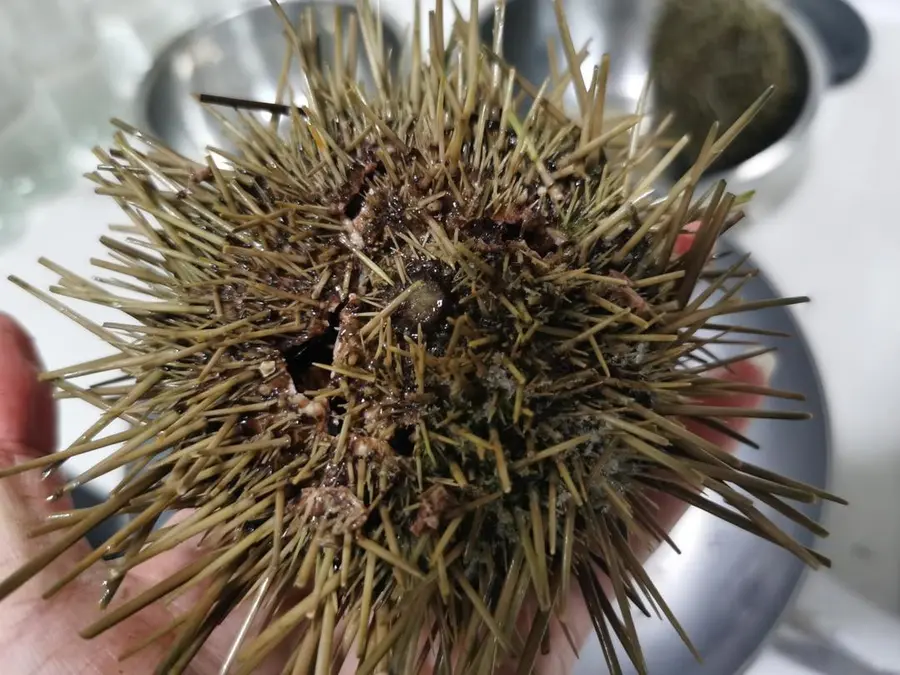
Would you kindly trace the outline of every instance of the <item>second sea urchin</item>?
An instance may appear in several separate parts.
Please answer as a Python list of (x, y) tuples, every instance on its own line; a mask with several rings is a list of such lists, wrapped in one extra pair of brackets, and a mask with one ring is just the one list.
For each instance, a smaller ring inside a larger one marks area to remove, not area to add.
[(674, 114), (673, 129), (676, 133), (692, 135), (682, 158), (694, 162), (699, 155), (706, 130), (715, 122), (729, 126), (742, 115), (762, 90), (773, 86), (772, 97), (744, 134), (727, 148), (709, 167), (714, 171), (731, 168), (753, 156), (783, 136), (794, 122), (806, 95), (805, 64), (793, 36), (780, 12), (773, 8), (770, 0), (663, 0), (656, 24), (650, 51), (654, 82), (655, 103), (662, 112)]
[[(448, 42), (443, 39), (443, 4), (437, 2), (426, 59), (416, 30), (409, 73), (399, 78), (387, 70), (376, 19), (365, 2), (351, 17), (351, 38), (338, 42), (328, 64), (318, 52), (312, 13), (288, 32), (293, 54), (309, 81), (309, 105), (252, 104), (290, 120), (285, 136), (245, 111), (228, 123), (236, 150), (196, 163), (123, 123), (93, 180), (131, 219), (123, 239), (103, 238), (111, 257), (95, 264), (120, 276), (98, 285), (47, 262), (61, 277), (56, 294), (120, 309), (129, 322), (98, 325), (21, 280), (13, 279), (109, 343), (113, 355), (44, 374), (64, 393), (91, 402), (103, 413), (69, 449), (6, 471), (55, 470), (69, 457), (121, 443), (111, 456), (65, 484), (60, 494), (119, 467), (128, 473), (104, 503), (51, 521), (59, 540), (0, 584), (0, 598), (11, 594), (104, 519), (130, 513), (129, 523), (48, 590), (53, 594), (91, 567), (109, 561), (102, 619), (82, 631), (89, 638), (163, 598), (202, 588), (195, 603), (169, 627), (176, 639), (158, 673), (183, 673), (217, 624), (237, 611), (248, 617), (223, 672), (251, 673), (277, 648), (286, 649), (285, 673), (332, 673), (348, 650), (361, 661), (357, 673), (414, 674), (427, 659), (438, 673), (491, 673), (502, 663), (529, 673), (567, 588), (581, 588), (612, 672), (619, 671), (613, 647), (618, 640), (640, 672), (645, 669), (630, 613), (657, 606), (677, 625), (629, 545), (635, 537), (665, 541), (646, 495), (650, 489), (670, 494), (781, 545), (814, 566), (823, 559), (781, 533), (742, 491), (813, 528), (786, 503), (833, 497), (734, 458), (684, 425), (686, 417), (721, 431), (732, 416), (805, 416), (731, 408), (726, 397), (749, 390), (772, 397), (791, 394), (710, 378), (713, 369), (757, 356), (755, 347), (724, 363), (708, 351), (719, 344), (747, 344), (753, 332), (720, 317), (804, 300), (742, 301), (739, 289), (754, 273), (743, 259), (725, 269), (707, 265), (721, 234), (740, 219), (740, 201), (720, 183), (706, 196), (693, 195), (698, 178), (761, 107), (765, 95), (720, 137), (714, 124), (695, 166), (662, 198), (652, 193), (653, 182), (686, 145), (683, 140), (652, 165), (663, 134), (639, 134), (637, 117), (606, 123), (601, 69), (585, 84), (564, 21), (560, 25), (571, 59), (567, 71), (538, 89), (520, 79), (496, 53), (504, 11), (498, 7), (495, 48), (479, 44), (476, 22), (458, 20)], [(121, 582), (136, 566), (203, 533), (200, 558), (136, 597), (115, 601)], [(353, 70), (357, 26), (375, 77), (375, 92), (360, 91)], [(560, 96), (574, 81), (581, 115), (563, 115)], [(131, 423), (128, 432), (99, 436), (117, 418)], [(83, 387), (79, 378), (108, 372), (107, 382)], [(686, 252), (675, 246), (691, 223), (693, 243)], [(155, 528), (169, 511), (185, 511), (184, 517)], [(717, 492), (731, 510), (700, 493)]]

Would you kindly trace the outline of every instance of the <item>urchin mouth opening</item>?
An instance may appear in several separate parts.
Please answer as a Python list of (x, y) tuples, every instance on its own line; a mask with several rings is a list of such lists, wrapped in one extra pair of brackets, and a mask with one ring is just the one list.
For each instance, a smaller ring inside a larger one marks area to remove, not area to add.
[[(324, 331), (300, 344), (293, 345), (281, 352), (289, 375), (296, 391), (301, 392), (318, 389), (328, 376), (328, 372), (314, 364), (329, 366), (333, 364), (335, 348), (339, 333), (340, 313), (344, 306), (344, 303), (328, 315), (328, 326)], [(330, 402), (332, 413), (328, 419), (328, 432), (336, 436), (340, 431), (341, 421), (336, 411), (345, 409), (346, 401), (343, 397), (333, 397)]]
[(369, 188), (369, 184), (364, 184), (348, 201), (344, 209), (344, 215), (351, 220), (355, 219), (360, 213), (362, 211)]
[(334, 350), (338, 335), (338, 316), (336, 312), (329, 317), (328, 328), (320, 334), (315, 336), (300, 344), (292, 346), (285, 350), (283, 354), (287, 370), (297, 391), (302, 391), (310, 389), (311, 380), (314, 376), (313, 373), (318, 370), (314, 364), (329, 365), (333, 364)]
[[(315, 365), (331, 366), (334, 362), (335, 349), (339, 334), (340, 316), (347, 303), (343, 303), (328, 315), (328, 326), (324, 331), (300, 344), (289, 347), (282, 352), (287, 371), (297, 391), (302, 392), (319, 388), (323, 383), (319, 378), (323, 380), (328, 377), (328, 371)], [(399, 426), (394, 431), (389, 443), (393, 451), (400, 456), (410, 457), (414, 454), (415, 444), (414, 436), (415, 428), (411, 426)], [(330, 412), (327, 422), (327, 433), (335, 437), (340, 434), (348, 401), (341, 395), (330, 397)]]
[(414, 455), (415, 444), (413, 438), (414, 427), (399, 427), (395, 429), (392, 437), (389, 442), (392, 449), (398, 456), (410, 457)]

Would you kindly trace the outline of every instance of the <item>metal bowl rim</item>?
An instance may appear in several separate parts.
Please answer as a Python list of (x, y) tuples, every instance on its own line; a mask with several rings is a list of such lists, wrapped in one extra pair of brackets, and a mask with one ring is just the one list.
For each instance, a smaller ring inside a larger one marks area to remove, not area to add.
[[(240, 7), (231, 7), (223, 11), (212, 12), (200, 19), (155, 50), (151, 67), (144, 74), (137, 88), (135, 96), (136, 108), (135, 112), (136, 126), (142, 129), (150, 129), (151, 125), (147, 112), (153, 89), (160, 76), (161, 72), (171, 64), (172, 56), (194, 42), (200, 36), (208, 33), (221, 26), (271, 6), (270, 0), (248, 0)], [(280, 0), (279, 4), (283, 7), (295, 5), (302, 5), (320, 8), (348, 9), (356, 11), (357, 3), (353, 0)], [(377, 15), (379, 20), (397, 42), (402, 46), (400, 27), (393, 13), (381, 11)], [(298, 67), (296, 63), (291, 67)]]
[[(707, 185), (721, 179), (732, 180), (736, 182), (756, 181), (777, 171), (793, 154), (796, 148), (792, 147), (800, 144), (809, 131), (817, 115), (828, 86), (828, 58), (820, 39), (808, 19), (787, 0), (771, 0), (784, 21), (786, 27), (797, 44), (804, 59), (809, 81), (805, 98), (800, 113), (781, 137), (751, 157), (732, 167), (707, 174), (700, 183)], [(499, 0), (479, 9), (477, 20), (480, 26), (484, 26), (494, 13), (496, 4)], [(507, 0), (507, 12), (520, 0)]]
[(810, 130), (817, 116), (828, 85), (828, 58), (819, 38), (808, 19), (787, 2), (777, 1), (777, 7), (786, 27), (797, 44), (804, 59), (807, 70), (808, 82), (807, 93), (800, 113), (783, 136), (756, 154), (733, 167), (710, 174), (707, 180), (714, 181), (723, 178), (742, 182), (756, 181), (774, 172), (787, 161)]

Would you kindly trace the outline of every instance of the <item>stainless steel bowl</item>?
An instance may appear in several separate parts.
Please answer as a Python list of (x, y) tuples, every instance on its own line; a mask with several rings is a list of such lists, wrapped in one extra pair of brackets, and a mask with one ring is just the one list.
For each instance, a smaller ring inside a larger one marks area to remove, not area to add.
[[(829, 72), (828, 58), (821, 41), (809, 23), (791, 2), (775, 1), (784, 18), (798, 55), (796, 80), (805, 86), (805, 97), (786, 133), (751, 157), (728, 170), (707, 174), (700, 193), (713, 181), (726, 178), (731, 192), (739, 193), (749, 190), (759, 190), (752, 209), (756, 215), (762, 215), (780, 205), (790, 194), (802, 177), (807, 164), (810, 132), (828, 84)], [(610, 54), (610, 70), (608, 82), (608, 110), (621, 114), (634, 113), (650, 70), (650, 40), (660, 12), (661, 0), (563, 0), (573, 42), (577, 50), (587, 45), (589, 53), (582, 66), (583, 78), (589, 83), (593, 68), (604, 54)], [(548, 0), (509, 0), (503, 37), (503, 57), (531, 82), (541, 83), (550, 75), (547, 41), (554, 40), (554, 55), (558, 63), (566, 63), (552, 2)], [(492, 33), (493, 17), (488, 9), (481, 18), (483, 40), (490, 41)], [(574, 89), (570, 87), (564, 100), (568, 110), (578, 111)], [(652, 88), (647, 110), (653, 111)]]
[[(179, 152), (190, 157), (199, 157), (208, 146), (228, 149), (232, 146), (221, 130), (221, 126), (194, 98), (194, 94), (208, 94), (274, 103), (288, 44), (281, 19), (266, 0), (253, 0), (249, 8), (214, 18), (186, 32), (162, 50), (141, 84), (137, 104), (138, 124)], [(353, 0), (338, 0), (318, 2), (281, 0), (280, 6), (295, 25), (304, 11), (312, 11), (317, 19), (320, 56), (328, 63), (333, 52), (335, 24), (335, 7), (342, 7), (342, 32), (347, 33), (351, 14), (355, 13)], [(288, 82), (293, 93), (292, 103), (303, 106), (307, 101), (307, 84), (299, 65), (294, 61), (289, 71)], [(394, 61), (399, 60), (400, 44), (396, 27), (385, 21), (383, 25), (384, 41)], [(358, 50), (357, 72), (363, 87), (373, 84), (371, 72), (363, 49)], [(230, 110), (224, 106), (218, 111), (228, 116)], [(269, 120), (269, 114), (259, 113), (261, 119)]]

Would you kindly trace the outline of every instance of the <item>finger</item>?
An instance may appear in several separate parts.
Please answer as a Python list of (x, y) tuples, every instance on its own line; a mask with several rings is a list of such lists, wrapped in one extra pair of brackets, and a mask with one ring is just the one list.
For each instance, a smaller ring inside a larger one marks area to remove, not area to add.
[(673, 259), (680, 257), (689, 251), (695, 240), (694, 234), (700, 227), (702, 221), (693, 221), (685, 226), (684, 233), (678, 235), (673, 249)]
[[(776, 363), (773, 354), (766, 354), (710, 372), (710, 377), (725, 381), (757, 386), (766, 386), (769, 382)], [(649, 489), (646, 494), (653, 506), (658, 524), (664, 531), (669, 532), (686, 512), (689, 506), (682, 500), (668, 493)], [(739, 443), (730, 435), (720, 430), (710, 427), (695, 419), (689, 418), (681, 420), (685, 427), (694, 434), (713, 443), (726, 452), (735, 452)], [(735, 407), (755, 409), (761, 405), (762, 395), (755, 393), (729, 393), (720, 396), (696, 399), (698, 403), (727, 407)], [(751, 420), (746, 418), (725, 418), (718, 421), (741, 436), (745, 433)], [(634, 538), (633, 550), (643, 562), (652, 552), (653, 548), (640, 538)]]
[[(42, 367), (32, 340), (14, 320), (5, 315), (0, 315), (0, 468), (7, 468), (53, 451), (56, 421), (51, 386), (39, 382), (38, 375)], [(47, 497), (60, 486), (56, 478), (42, 479), (38, 472), (29, 471), (0, 480), (0, 564), (0, 579), (5, 579), (47, 548), (57, 537), (52, 534), (40, 537), (29, 537), (28, 532), (46, 522), (46, 518), (55, 511), (72, 509), (72, 504), (67, 496), (51, 504)], [(4, 605), (0, 618), (4, 624), (16, 625), (16, 621), (34, 613), (43, 603), (42, 593), (53, 581), (88, 550), (86, 542), (79, 542), (65, 554), (15, 591)]]
[[(733, 364), (726, 368), (720, 368), (710, 373), (710, 377), (727, 381), (760, 386), (767, 385), (775, 366), (775, 358), (773, 354), (767, 354)], [(651, 491), (647, 494), (655, 505), (658, 516), (658, 523), (665, 531), (669, 531), (687, 511), (687, 504), (669, 494)], [(682, 421), (689, 431), (715, 444), (727, 452), (733, 452), (737, 447), (737, 442), (733, 436), (704, 424), (696, 419), (688, 418)], [(698, 399), (698, 403), (707, 403), (715, 405), (748, 408), (752, 409), (759, 406), (762, 396), (751, 393), (738, 393), (725, 396)], [(683, 233), (678, 235), (673, 250), (673, 258), (677, 259), (689, 251), (696, 239), (695, 234), (701, 225), (701, 221), (693, 221), (685, 226)], [(750, 420), (743, 418), (728, 418), (720, 422), (739, 434), (743, 434)], [(644, 546), (639, 546), (635, 551), (643, 560), (653, 551)]]
[[(120, 672), (112, 649), (118, 640), (137, 631), (140, 623), (131, 622), (112, 632), (102, 640), (89, 644), (81, 640), (73, 629), (85, 624), (96, 603), (99, 585), (78, 580), (46, 601), (41, 592), (76, 560), (89, 550), (83, 540), (5, 600), (0, 615), (0, 647), (6, 671), (26, 675), (49, 672)], [(10, 317), (0, 314), (0, 468), (6, 468), (53, 451), (55, 443), (55, 416), (51, 387), (38, 381), (41, 364), (32, 340)], [(67, 497), (51, 505), (47, 498), (59, 485), (53, 477), (43, 481), (38, 473), (30, 471), (0, 480), (0, 579), (4, 579), (42, 551), (55, 539), (54, 535), (31, 539), (25, 534), (56, 510), (73, 508)]]
[[(47, 600), (42, 593), (91, 551), (86, 541), (80, 540), (5, 599), (0, 616), (0, 652), (9, 671), (22, 675), (50, 672), (151, 672), (164, 657), (175, 636), (168, 635), (122, 663), (119, 655), (173, 620), (175, 612), (188, 611), (199, 593), (186, 593), (172, 607), (157, 602), (90, 641), (81, 640), (77, 632), (98, 618), (98, 603), (106, 570), (102, 564), (93, 566)], [(55, 412), (51, 387), (37, 379), (42, 367), (32, 340), (15, 321), (0, 314), (0, 470), (51, 453), (56, 445)], [(44, 480), (36, 470), (0, 479), (0, 581), (25, 566), (66, 533), (58, 532), (32, 538), (27, 533), (45, 522), (52, 513), (74, 508), (67, 495), (54, 502), (47, 500), (61, 485), (54, 475)], [(134, 570), (122, 584), (111, 609), (194, 561), (198, 552), (199, 535)], [(216, 674), (240, 624), (239, 611), (212, 635), (196, 664), (195, 672)], [(284, 659), (284, 654), (275, 654), (259, 673), (277, 673)], [(52, 641), (35, 637), (34, 626), (40, 626), (41, 635), (62, 636)], [(170, 524), (186, 518), (190, 512), (181, 512)]]
[[(712, 372), (711, 377), (725, 381), (765, 387), (769, 382), (776, 363), (774, 355), (766, 354)], [(655, 505), (658, 523), (666, 531), (671, 530), (689, 508), (685, 502), (667, 493), (652, 491), (647, 494)], [(713, 443), (726, 452), (735, 452), (739, 443), (730, 435), (720, 430), (710, 427), (695, 419), (682, 420), (686, 428), (696, 435)], [(762, 401), (762, 396), (755, 393), (730, 393), (712, 398), (697, 398), (698, 403), (705, 404), (753, 409), (759, 407)], [(752, 420), (746, 418), (724, 418), (719, 422), (742, 436)], [(650, 555), (645, 546), (636, 551), (644, 557)]]
[[(37, 377), (41, 364), (32, 340), (14, 320), (0, 313), (0, 445), (17, 447), (23, 453), (25, 448), (31, 448), (35, 454), (44, 454), (54, 450), (56, 429), (52, 391), (49, 385), (39, 383)], [(0, 461), (10, 462), (8, 457), (0, 457)]]
[[(726, 382), (737, 383), (755, 386), (768, 386), (777, 363), (774, 353), (767, 353), (723, 367), (710, 372), (709, 377)], [(698, 397), (696, 400), (698, 404), (753, 409), (760, 406), (763, 397), (757, 393), (727, 392), (729, 393), (710, 397)], [(714, 429), (693, 418), (688, 418), (682, 421), (691, 432), (727, 450), (733, 450), (736, 446), (736, 442), (730, 435)], [(751, 420), (744, 418), (728, 418), (720, 420), (722, 424), (739, 433), (745, 432)]]
[[(30, 337), (8, 316), (0, 315), (0, 468), (6, 468), (52, 451), (55, 438), (55, 414), (50, 385), (37, 381), (41, 367), (40, 361)], [(0, 555), (0, 578), (4, 578), (45, 547), (47, 538), (29, 538), (25, 533), (41, 523), (53, 511), (71, 509), (71, 502), (66, 498), (50, 504), (47, 497), (60, 486), (55, 478), (42, 479), (37, 472), (30, 471), (0, 480), (0, 538), (4, 543)]]

